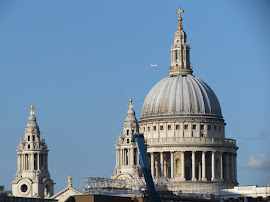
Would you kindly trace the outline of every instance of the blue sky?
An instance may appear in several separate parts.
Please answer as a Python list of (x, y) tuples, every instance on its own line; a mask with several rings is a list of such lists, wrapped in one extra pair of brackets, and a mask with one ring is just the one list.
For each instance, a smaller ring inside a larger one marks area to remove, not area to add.
[[(238, 180), (241, 185), (257, 184), (262, 185), (270, 184), (270, 134), (269, 130), (270, 98), (269, 91), (270, 37), (270, 3), (266, 0), (225, 0), (221, 1), (209, 0), (202, 1), (126, 0), (113, 1), (63, 0), (43, 0), (9, 1), (0, 1), (0, 56), (0, 88), (2, 96), (0, 103), (0, 126), (1, 130), (0, 153), (1, 164), (0, 169), (0, 184), (11, 190), (10, 183), (15, 176), (17, 165), (16, 147), (23, 136), (32, 103), (35, 107), (35, 112), (41, 132), (41, 136), (45, 138), (49, 148), (49, 167), (52, 179), (56, 182), (55, 193), (67, 186), (67, 174), (72, 174), (75, 188), (82, 188), (81, 177), (91, 176), (109, 177), (113, 174), (115, 163), (115, 151), (114, 146), (118, 133), (122, 131), (123, 124), (128, 108), (130, 96), (134, 101), (134, 107), (138, 120), (146, 95), (157, 82), (168, 75), (168, 69), (170, 65), (170, 47), (173, 42), (173, 35), (177, 28), (177, 16), (176, 11), (180, 5), (184, 9), (183, 18), (183, 26), (187, 36), (187, 40), (191, 47), (191, 62), (195, 75), (207, 83), (214, 91), (220, 102), (226, 124), (226, 137), (236, 139), (238, 147)], [(158, 63), (158, 67), (154, 68), (149, 65)]]

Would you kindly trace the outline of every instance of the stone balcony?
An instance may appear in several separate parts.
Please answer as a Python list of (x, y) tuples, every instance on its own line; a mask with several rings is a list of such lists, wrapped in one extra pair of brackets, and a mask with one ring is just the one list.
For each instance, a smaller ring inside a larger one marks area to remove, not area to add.
[(224, 138), (216, 138), (198, 137), (170, 137), (166, 138), (158, 138), (146, 139), (145, 142), (150, 146), (195, 146), (199, 146), (197, 147), (204, 146), (219, 146), (232, 147), (236, 147), (236, 140)]

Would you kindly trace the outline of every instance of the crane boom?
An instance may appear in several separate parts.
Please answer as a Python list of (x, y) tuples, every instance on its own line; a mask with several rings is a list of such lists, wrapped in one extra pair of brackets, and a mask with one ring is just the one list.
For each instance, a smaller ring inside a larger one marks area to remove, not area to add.
[(148, 200), (152, 202), (161, 202), (161, 200), (158, 193), (156, 191), (151, 173), (150, 167), (148, 162), (147, 155), (144, 142), (144, 138), (143, 134), (139, 134), (139, 133), (133, 135), (133, 140), (136, 142), (137, 148), (139, 152), (139, 156), (141, 165), (144, 175), (145, 181), (147, 186), (148, 194)]

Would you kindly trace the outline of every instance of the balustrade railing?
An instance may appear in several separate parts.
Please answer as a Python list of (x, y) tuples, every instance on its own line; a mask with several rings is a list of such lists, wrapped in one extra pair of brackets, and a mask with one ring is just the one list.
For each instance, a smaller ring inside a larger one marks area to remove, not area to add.
[(219, 145), (234, 146), (236, 145), (236, 141), (232, 139), (222, 138), (215, 138), (197, 137), (169, 137), (165, 138), (157, 138), (145, 139), (146, 143), (149, 144), (173, 144), (194, 145), (207, 145), (205, 144), (212, 145)]

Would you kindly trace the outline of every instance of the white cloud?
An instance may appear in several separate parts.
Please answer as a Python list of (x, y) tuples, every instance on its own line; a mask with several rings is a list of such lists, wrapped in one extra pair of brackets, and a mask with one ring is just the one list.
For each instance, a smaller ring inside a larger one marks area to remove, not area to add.
[(244, 167), (249, 168), (259, 168), (270, 169), (270, 158), (267, 157), (263, 154), (259, 154), (257, 155), (251, 155), (249, 158), (249, 159), (248, 163), (244, 165)]

